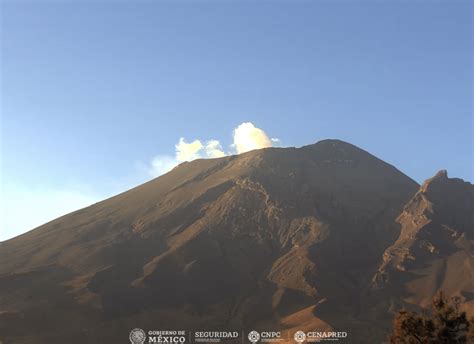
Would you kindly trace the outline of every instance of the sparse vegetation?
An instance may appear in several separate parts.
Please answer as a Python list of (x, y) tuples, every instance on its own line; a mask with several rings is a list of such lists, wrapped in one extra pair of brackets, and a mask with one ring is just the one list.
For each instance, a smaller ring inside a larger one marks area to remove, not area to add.
[(393, 330), (390, 336), (390, 344), (461, 344), (474, 343), (474, 318), (468, 320), (466, 313), (459, 310), (460, 299), (456, 297), (449, 299), (441, 292), (433, 299), (430, 313), (419, 313), (412, 311), (402, 310), (394, 317)]

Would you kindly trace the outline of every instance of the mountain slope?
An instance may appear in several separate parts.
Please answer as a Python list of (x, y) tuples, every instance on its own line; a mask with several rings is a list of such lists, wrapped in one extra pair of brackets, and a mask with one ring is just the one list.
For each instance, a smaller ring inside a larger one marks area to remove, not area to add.
[[(224, 158), (194, 161), (182, 164), (167, 174), (131, 190), (53, 221), (23, 235), (0, 244), (0, 339), (29, 343), (78, 342), (98, 343), (126, 338), (130, 329), (137, 326), (154, 329), (160, 323), (160, 328), (245, 329), (337, 328), (350, 331), (352, 343), (366, 342), (368, 338), (381, 338), (383, 331), (371, 331), (367, 327), (379, 313), (377, 296), (372, 296), (371, 282), (375, 274), (382, 276), (389, 265), (381, 264), (382, 253), (391, 251), (405, 225), (396, 219), (419, 188), (415, 182), (396, 169), (357, 147), (338, 140), (325, 140), (302, 148), (270, 148)], [(375, 302), (371, 314), (364, 314), (365, 301)], [(469, 212), (469, 205), (459, 213)]]
[(404, 209), (397, 220), (401, 225), (401, 232), (399, 238), (385, 251), (382, 262), (374, 278), (374, 288), (389, 292), (392, 298), (404, 302), (406, 306), (411, 305), (428, 306), (434, 295), (440, 291), (460, 297), (468, 311), (474, 314), (474, 185), (455, 178), (449, 179), (446, 171), (440, 171), (437, 175), (426, 181)]

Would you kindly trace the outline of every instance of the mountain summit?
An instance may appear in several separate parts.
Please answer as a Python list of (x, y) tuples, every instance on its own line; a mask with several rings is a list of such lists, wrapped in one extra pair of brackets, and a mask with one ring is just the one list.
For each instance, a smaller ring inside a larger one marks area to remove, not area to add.
[(349, 332), (352, 343), (380, 342), (384, 338), (393, 312), (403, 305), (424, 306), (428, 297), (439, 289), (461, 296), (469, 308), (474, 294), (473, 275), (473, 185), (440, 173), (420, 186), (395, 168), (361, 149), (339, 140), (325, 140), (302, 148), (266, 148), (235, 156), (183, 163), (165, 175), (111, 198), (57, 219), (20, 236), (0, 244), (0, 340), (27, 343), (88, 343), (121, 342), (137, 324), (144, 328), (215, 329), (263, 329), (296, 330), (337, 329)]

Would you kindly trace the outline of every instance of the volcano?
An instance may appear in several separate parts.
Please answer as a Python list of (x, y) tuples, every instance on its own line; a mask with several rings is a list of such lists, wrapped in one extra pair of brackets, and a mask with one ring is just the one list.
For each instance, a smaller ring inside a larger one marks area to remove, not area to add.
[(0, 244), (0, 339), (7, 343), (127, 343), (130, 329), (269, 330), (287, 331), (334, 330), (348, 331), (347, 343), (380, 343), (386, 338), (394, 312), (403, 307), (421, 308), (427, 306), (432, 296), (440, 290), (461, 297), (464, 309), (474, 314), (474, 186), (459, 179), (450, 179), (443, 170), (421, 186), (395, 168), (356, 146), (337, 140), (325, 140), (302, 148), (268, 148), (216, 159), (201, 159), (181, 164), (168, 173), (124, 193), (69, 214)]

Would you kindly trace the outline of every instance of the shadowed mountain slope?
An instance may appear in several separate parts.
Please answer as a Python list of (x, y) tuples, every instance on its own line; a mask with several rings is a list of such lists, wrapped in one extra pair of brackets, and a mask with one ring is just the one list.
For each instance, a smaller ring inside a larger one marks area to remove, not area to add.
[[(449, 220), (439, 222), (444, 231), (457, 230), (456, 239), (445, 248), (451, 252), (462, 246), (469, 253), (472, 236), (472, 185), (458, 180), (447, 179), (456, 191), (447, 190), (434, 179), (421, 188), (412, 180), (396, 169), (357, 147), (338, 140), (326, 140), (301, 148), (270, 148), (218, 159), (198, 160), (180, 165), (167, 174), (119, 195), (57, 219), (13, 239), (0, 243), (0, 339), (21, 343), (100, 343), (110, 340), (122, 341), (133, 327), (171, 329), (308, 329), (335, 328), (350, 331), (352, 344), (382, 339), (385, 329), (383, 316), (379, 331), (370, 331), (371, 324), (390, 311), (390, 305), (381, 301), (391, 295), (399, 301), (407, 297), (392, 291), (390, 284), (392, 279), (401, 284), (395, 288), (410, 287), (398, 274), (398, 265), (406, 263), (399, 253), (417, 245), (409, 232), (419, 231), (418, 227), (406, 224), (421, 211), (422, 193), (433, 199), (432, 213)], [(457, 273), (473, 272), (471, 261), (465, 255), (445, 264), (454, 266), (449, 276), (463, 280), (449, 292), (473, 293), (472, 284)], [(443, 286), (443, 279), (427, 280), (433, 292)], [(445, 234), (428, 242), (437, 248)], [(420, 296), (405, 301), (422, 305), (424, 301)], [(446, 208), (442, 205), (460, 201), (464, 206)], [(456, 262), (463, 262), (463, 271), (456, 270)]]
[(404, 306), (411, 305), (429, 306), (432, 299), (439, 291), (443, 291), (449, 295), (459, 296), (464, 303), (465, 309), (474, 314), (474, 186), (457, 178), (449, 179), (446, 171), (440, 171), (432, 178), (427, 180), (406, 206), (403, 211), (397, 219), (401, 226), (401, 232), (399, 238), (385, 252), (381, 263), (373, 281), (373, 287), (389, 294), (394, 304), (404, 302)]

